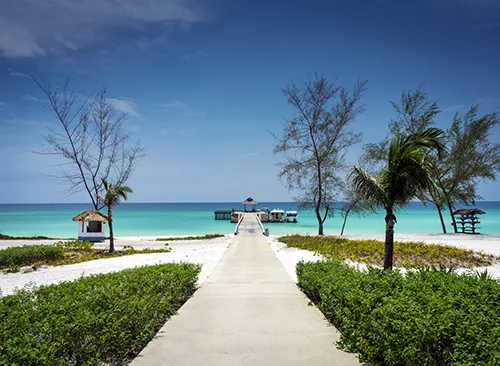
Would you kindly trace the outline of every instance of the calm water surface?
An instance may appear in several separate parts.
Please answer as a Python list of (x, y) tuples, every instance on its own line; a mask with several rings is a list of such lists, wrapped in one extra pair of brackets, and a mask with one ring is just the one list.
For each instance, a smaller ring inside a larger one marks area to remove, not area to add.
[[(217, 233), (229, 234), (233, 232), (235, 226), (228, 221), (214, 220), (213, 210), (243, 209), (241, 203), (123, 203), (114, 209), (115, 236), (176, 235)], [(43, 235), (53, 237), (75, 237), (77, 233), (77, 223), (71, 220), (74, 216), (92, 207), (85, 204), (0, 204), (0, 232), (12, 236), (24, 236)], [(436, 210), (430, 206), (426, 207), (420, 203), (414, 203), (396, 213), (398, 221), (395, 229), (397, 233), (441, 233), (441, 227)], [(384, 214), (380, 212), (363, 216), (350, 215), (345, 230), (345, 234), (366, 234), (383, 233), (385, 229)], [(299, 223), (271, 223), (265, 224), (271, 233), (276, 235), (296, 233), (313, 234), (317, 233), (317, 224), (313, 211), (299, 211)], [(481, 216), (480, 233), (500, 234), (500, 202), (480, 202), (475, 206), (485, 211), (486, 215)], [(342, 217), (338, 215), (328, 219), (325, 225), (325, 234), (339, 234), (342, 223)], [(257, 207), (280, 208), (287, 210), (297, 209), (297, 204), (287, 202), (263, 202)], [(445, 211), (447, 226), (451, 230), (450, 219)]]

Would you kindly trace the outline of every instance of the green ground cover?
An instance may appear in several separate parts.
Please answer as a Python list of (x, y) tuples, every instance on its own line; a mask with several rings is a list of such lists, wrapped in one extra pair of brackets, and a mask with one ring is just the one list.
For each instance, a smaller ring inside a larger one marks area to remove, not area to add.
[(107, 250), (99, 249), (93, 249), (94, 243), (83, 241), (73, 240), (75, 241), (61, 241), (57, 242), (52, 245), (28, 245), (8, 248), (0, 250), (0, 270), (12, 272), (18, 271), (21, 267), (30, 266), (34, 269), (41, 265), (62, 265), (78, 263), (92, 260), (117, 257), (127, 255), (138, 254), (161, 253), (170, 252), (171, 248), (146, 249), (137, 250), (130, 246), (125, 246), (124, 250), (111, 253)]
[[(497, 257), (491, 255), (454, 247), (434, 244), (427, 244), (420, 242), (394, 242), (394, 266), (409, 268), (427, 266), (462, 267), (488, 266), (498, 261)], [(278, 240), (288, 246), (313, 251), (330, 259), (349, 260), (379, 266), (383, 265), (384, 243), (376, 240), (353, 240), (329, 236), (311, 236), (291, 235), (278, 238)]]
[(155, 240), (159, 241), (174, 241), (195, 240), (208, 240), (222, 237), (226, 236), (223, 234), (205, 234), (207, 235), (197, 236), (178, 237), (174, 237), (158, 238)]
[(404, 275), (398, 271), (387, 271), (372, 268), (367, 271), (360, 271), (340, 261), (325, 261), (314, 263), (297, 263), (299, 286), (341, 333), (340, 346), (347, 350), (359, 352), (362, 360), (373, 366), (382, 365), (432, 366), (465, 365), (485, 366), (500, 365), (500, 281), (489, 278), (485, 275), (459, 275), (449, 270), (422, 269), (409, 271)]
[(24, 289), (13, 295), (0, 298), (0, 365), (120, 365), (129, 362), (150, 341), (159, 329), (195, 291), (198, 275), (202, 266), (187, 263), (175, 264), (171, 263), (159, 265), (129, 269), (119, 272), (89, 276), (74, 281), (32, 289)]

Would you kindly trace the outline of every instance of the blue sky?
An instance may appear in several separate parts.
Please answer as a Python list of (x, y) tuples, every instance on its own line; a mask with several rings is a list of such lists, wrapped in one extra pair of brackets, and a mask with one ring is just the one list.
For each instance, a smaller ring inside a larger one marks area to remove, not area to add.
[[(105, 83), (119, 110), (129, 113), (126, 126), (148, 149), (148, 156), (143, 159), (129, 183), (134, 190), (131, 202), (239, 201), (250, 195), (261, 201), (290, 200), (287, 190), (277, 179), (277, 157), (273, 156), (271, 132), (278, 132), (283, 119), (293, 115), (280, 91), (291, 79), (299, 83), (321, 73), (350, 88), (358, 78), (370, 80), (363, 102), (369, 107), (352, 127), (364, 133), (363, 143), (380, 140), (387, 132), (387, 121), (395, 116), (389, 102), (398, 100), (402, 90), (422, 86), (443, 110), (437, 121), (440, 126), (448, 126), (456, 112), (464, 112), (471, 104), (482, 103), (481, 113), (500, 111), (500, 0), (342, 0), (338, 1), (150, 0), (0, 0), (0, 153), (2, 168), (0, 179), (0, 203), (37, 202), (86, 202), (84, 194), (69, 195), (50, 175), (58, 172), (47, 159), (29, 152), (39, 148), (47, 126), (56, 122), (40, 92), (32, 82), (19, 74), (28, 73), (45, 82), (59, 83), (71, 74), (72, 90), (81, 94), (93, 93)], [(480, 191), (486, 200), (500, 200), (498, 183), (481, 184)], [(349, 159), (354, 162), (361, 149), (361, 145), (351, 148)], [(500, 131), (496, 130), (492, 139), (500, 141)]]

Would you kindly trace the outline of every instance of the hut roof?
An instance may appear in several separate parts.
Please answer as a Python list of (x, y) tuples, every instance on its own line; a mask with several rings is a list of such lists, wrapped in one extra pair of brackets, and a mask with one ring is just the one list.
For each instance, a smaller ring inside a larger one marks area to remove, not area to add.
[(100, 212), (96, 210), (88, 210), (76, 216), (71, 220), (76, 221), (90, 221), (107, 222), (108, 220), (107, 216)]
[(242, 202), (242, 204), (247, 205), (256, 205), (259, 203), (254, 200), (253, 199), (252, 197), (248, 197), (245, 201)]
[(486, 212), (476, 208), (471, 208), (469, 209), (460, 209), (453, 212), (453, 215), (471, 215), (482, 214), (486, 214)]

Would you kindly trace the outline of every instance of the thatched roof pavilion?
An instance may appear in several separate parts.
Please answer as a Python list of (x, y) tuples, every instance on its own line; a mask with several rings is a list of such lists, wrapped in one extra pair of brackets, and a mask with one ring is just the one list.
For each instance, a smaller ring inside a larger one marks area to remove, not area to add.
[(453, 215), (472, 215), (485, 214), (487, 213), (477, 208), (471, 208), (469, 209), (460, 209), (453, 212)]
[(247, 211), (246, 208), (247, 205), (253, 205), (255, 211), (255, 206), (259, 203), (252, 198), (253, 197), (249, 197), (244, 201), (242, 203), (244, 206), (244, 210)]
[(245, 201), (242, 202), (242, 204), (247, 205), (256, 205), (259, 203), (255, 201), (252, 197), (248, 197)]
[(96, 210), (88, 210), (76, 216), (72, 219), (73, 221), (102, 222), (108, 222), (108, 220), (107, 216), (100, 212)]

